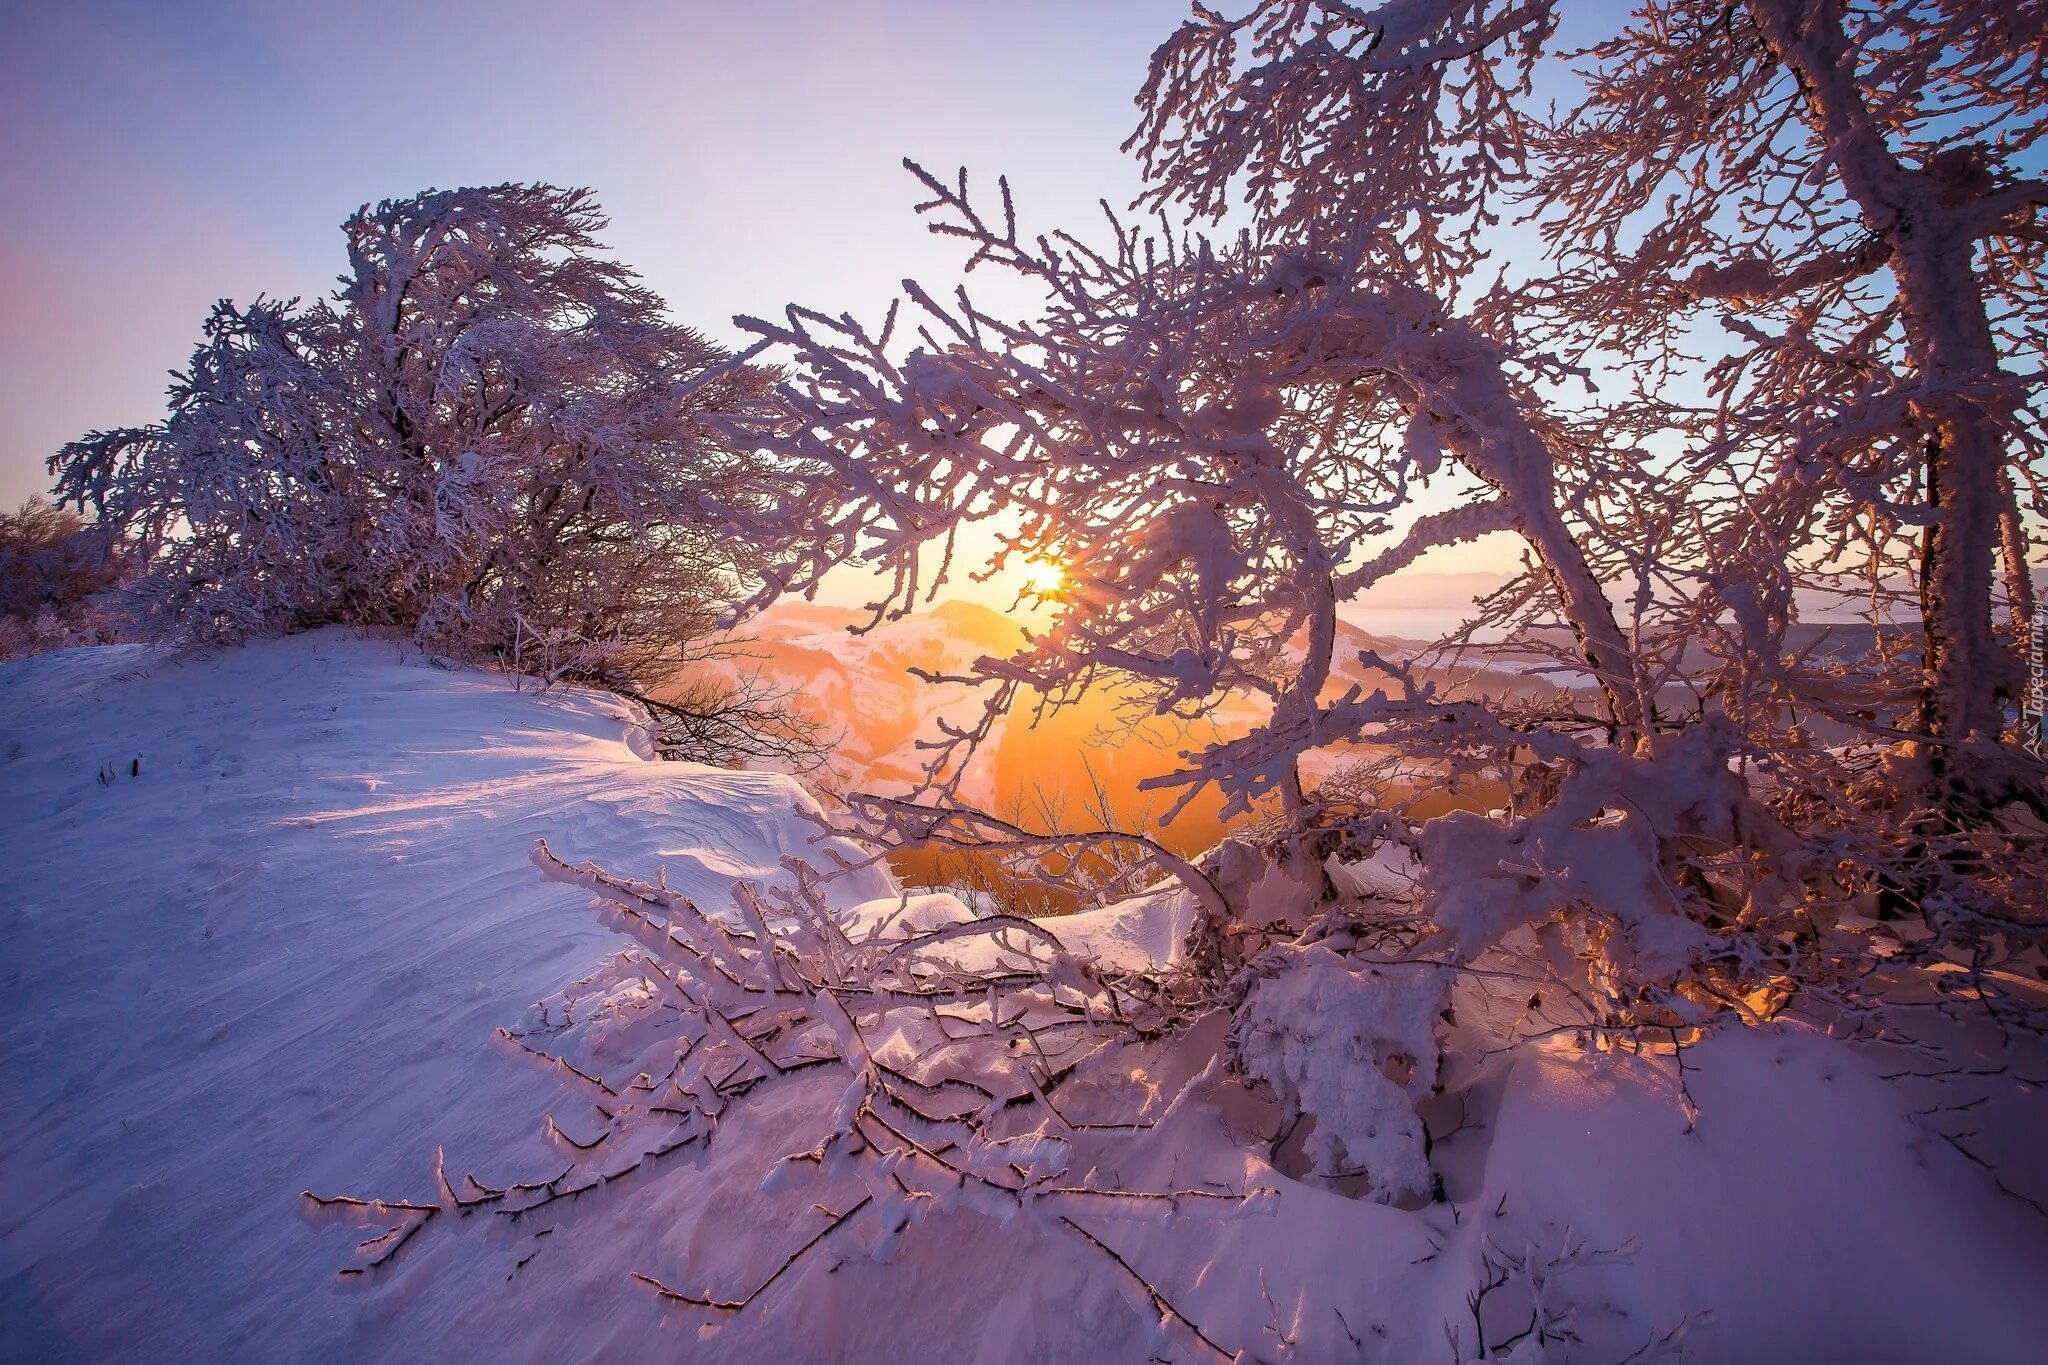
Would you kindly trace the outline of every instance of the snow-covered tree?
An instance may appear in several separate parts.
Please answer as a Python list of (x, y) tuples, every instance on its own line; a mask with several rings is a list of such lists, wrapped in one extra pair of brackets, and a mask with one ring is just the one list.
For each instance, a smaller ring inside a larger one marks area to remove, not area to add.
[[(1835, 498), (1837, 533), (1854, 526), (1870, 575), (1916, 582), (1926, 662), (1914, 726), (1935, 739), (1928, 753), (1937, 770), (1983, 777), (1981, 761), (1955, 762), (1956, 747), (1995, 743), (2004, 725), (1999, 702), (2017, 697), (2017, 654), (2033, 605), (2018, 487), (2031, 486), (2039, 515), (2042, 435), (2038, 380), (2048, 313), (2038, 284), (2048, 192), (2037, 156), (2048, 106), (2041, 77), (2048, 18), (2040, 6), (1962, 2), (1816, 4), (1765, 0), (1734, 6), (1673, 0), (1646, 6), (1621, 35), (1595, 48), (1586, 102), (1544, 138), (1546, 230), (1569, 276), (1558, 309), (1590, 342), (1642, 351), (1686, 346), (1684, 328), (1703, 316), (1719, 321), (1731, 351), (1709, 377), (1732, 432), (1769, 449), (1773, 485), (1756, 500), (1779, 525), (1796, 527), (1821, 495)], [(1993, 612), (2000, 557), (2014, 631), (2001, 643)]]
[(712, 535), (701, 501), (743, 475), (745, 463), (705, 418), (760, 402), (768, 380), (664, 316), (662, 303), (625, 267), (598, 254), (603, 216), (588, 191), (507, 185), (426, 193), (362, 209), (343, 225), (351, 265), (332, 300), (218, 305), (159, 425), (91, 434), (53, 459), (60, 497), (137, 540), (149, 563), (135, 594), (162, 628), (199, 640), (340, 622), (405, 626), (425, 648), (496, 659), (538, 675), (647, 684), (689, 657), (737, 583), (732, 548)]
[[(1934, 769), (1987, 775), (1986, 765), (1951, 763), (1956, 747), (1996, 742), (2032, 597), (2018, 489), (2031, 489), (2038, 518), (2041, 412), (2028, 374), (2042, 359), (2040, 251), (2043, 11), (2034, 4), (1659, 0), (1602, 23), (1599, 42), (1576, 56), (1581, 99), (1553, 112), (1568, 83), (1555, 47), (1564, 10), (1551, 0), (1453, 0), (1372, 7), (1271, 0), (1234, 19), (1202, 8), (1156, 55), (1137, 144), (1155, 175), (1151, 199), (1215, 215), (1235, 205), (1238, 187), (1263, 229), (1314, 236), (1361, 225), (1427, 275), (1473, 294), (1471, 308), (1492, 336), (1533, 335), (1568, 358), (1613, 372), (1608, 386), (1641, 401), (1602, 400), (1607, 422), (1681, 432), (1692, 449), (1665, 468), (1694, 534), (1665, 564), (1699, 592), (1684, 630), (1713, 637), (1740, 620), (1744, 676), (1788, 680), (1783, 634), (1800, 588), (1842, 590), (1845, 573), (1880, 600), (1913, 583), (1926, 660), (1903, 709), (1874, 689), (1859, 710), (1925, 736)], [(1492, 275), (1475, 270), (1504, 216), (1533, 223), (1549, 252)], [(1992, 625), (1999, 558), (2016, 629), (2001, 645)], [(1853, 720), (1833, 677), (1797, 698)], [(1681, 403), (1679, 378), (1706, 382), (1711, 407)]]
[[(963, 519), (1003, 514), (1021, 523), (1001, 554), (1063, 567), (1057, 621), (1014, 659), (981, 661), (972, 676), (996, 685), (994, 706), (1009, 706), (1021, 686), (1061, 706), (1097, 684), (1124, 688), (1153, 712), (1196, 718), (1233, 693), (1261, 698), (1271, 717), (1253, 736), (1192, 755), (1174, 781), (1189, 795), (1214, 781), (1237, 808), (1268, 791), (1301, 805), (1300, 755), (1358, 737), (1357, 697), (1330, 697), (1340, 604), (1433, 548), (1502, 529), (1525, 536), (1602, 689), (1603, 712), (1587, 721), (1634, 740), (1651, 709), (1609, 605), (1559, 507), (1554, 447), (1563, 434), (1509, 369), (1511, 355), (1406, 277), (1390, 276), (1358, 253), (1331, 257), (1244, 241), (1228, 247), (1150, 239), (1118, 226), (1114, 248), (1096, 252), (1074, 236), (1020, 239), (1006, 198), (1002, 225), (986, 222), (965, 192), (922, 173), (937, 229), (969, 241), (977, 264), (995, 262), (1042, 286), (1054, 301), (1042, 319), (1015, 323), (913, 291), (924, 322), (909, 355), (891, 354), (892, 333), (792, 308), (785, 324), (746, 323), (799, 356), (803, 380), (767, 440), (786, 456), (818, 470), (749, 533), (778, 559), (777, 589), (808, 587), (852, 550), (887, 564), (894, 576), (880, 611), (906, 611), (952, 572), (949, 540)], [(1483, 493), (1453, 510), (1414, 516), (1413, 496), (1447, 458), (1471, 473)]]
[[(1446, 1003), (1451, 975), (1491, 955), (1524, 954), (1601, 1028), (1686, 1030), (1806, 986), (1831, 991), (1869, 965), (1860, 938), (1815, 925), (1874, 907), (1923, 915), (1935, 933), (1916, 951), (2002, 961), (2038, 950), (2041, 926), (2015, 915), (2048, 874), (2031, 826), (1928, 821), (1921, 797), (1953, 800), (1957, 750), (1998, 755), (2000, 669), (1989, 613), (1997, 517), (1953, 510), (1952, 450), (1996, 434), (2024, 449), (2023, 385), (1990, 369), (1931, 383), (1904, 286), (1878, 297), (1839, 289), (1894, 258), (1875, 246), (1803, 271), (1797, 253), (1829, 250), (1842, 160), (1786, 64), (1822, 29), (1790, 9), (1718, 7), (1719, 24), (1747, 28), (1784, 99), (1762, 144), (1739, 117), (1717, 132), (1714, 89), (1631, 74), (1658, 53), (1711, 66), (1727, 56), (1689, 5), (1650, 4), (1591, 54), (1583, 107), (1554, 115), (1556, 5), (1467, 0), (1356, 6), (1272, 0), (1233, 20), (1204, 9), (1155, 55), (1137, 135), (1152, 209), (1247, 222), (1231, 240), (1112, 222), (1102, 246), (1077, 233), (1020, 234), (1006, 184), (997, 210), (918, 168), (931, 228), (1044, 292), (1045, 310), (1021, 320), (916, 287), (879, 327), (802, 308), (744, 326), (795, 357), (783, 414), (747, 430), (794, 474), (772, 514), (735, 517), (769, 560), (764, 595), (809, 589), (851, 556), (888, 571), (876, 615), (905, 612), (957, 575), (1020, 558), (1062, 565), (1051, 622), (1010, 659), (982, 658), (963, 677), (989, 686), (988, 721), (946, 731), (918, 807), (854, 806), (870, 838), (987, 849), (1005, 835), (957, 806), (958, 757), (1014, 705), (1060, 706), (1101, 687), (1152, 713), (1203, 719), (1232, 697), (1259, 703), (1250, 732), (1191, 750), (1157, 781), (1189, 793), (1215, 783), (1237, 813), (1275, 793), (1287, 817), (1268, 838), (1222, 848), (1196, 866), (1148, 865), (1191, 886), (1209, 983), (1234, 1013), (1237, 1066), (1305, 1106), (1348, 1102), (1280, 1044), (1305, 1011), (1335, 1010), (1412, 1035), (1394, 1018)], [(1598, 689), (1599, 714), (1502, 706), (1407, 661), (1363, 655), (1368, 682), (1338, 681), (1338, 605), (1433, 548), (1497, 530), (1521, 534), (1529, 567), (1467, 627), (1563, 622)], [(1893, 5), (1845, 11), (1874, 63), (1888, 48), (1954, 93), (1910, 97), (1898, 116), (1932, 136), (1988, 137), (2010, 122), (2024, 151), (2035, 94), (2013, 90), (2040, 23)], [(1863, 526), (1878, 594), (1901, 563), (1899, 527), (1932, 527), (1918, 576), (1929, 648), (1925, 673), (1902, 679), (1886, 648), (1818, 659), (1791, 638), (1802, 587), (1839, 579), (1843, 528)], [(1745, 241), (1858, 318), (1801, 311), (1795, 341), (1735, 330), (1759, 349), (1713, 356), (1714, 405), (1674, 397), (1691, 367), (1685, 315), (1773, 264), (1730, 262), (1727, 243)], [(1440, 780), (1483, 775), (1506, 792), (1504, 809), (1410, 822), (1382, 785), (1304, 782), (1303, 756), (1358, 744), (1381, 746)], [(2014, 244), (1984, 268), (2017, 296), (2035, 239), (2026, 184), (2000, 169), (1973, 189)], [(1659, 177), (1696, 182), (1702, 248), (1665, 262), (1629, 200), (1683, 217)], [(1543, 249), (1494, 270), (1485, 256), (1508, 214), (1532, 215)], [(1378, 997), (1359, 978), (1389, 961), (1445, 969), (1435, 986)], [(955, 563), (962, 524), (982, 518), (1007, 528), (993, 565)], [(1385, 857), (1409, 868), (1407, 890), (1389, 899), (1341, 869)], [(2017, 303), (1992, 310), (2011, 348), (2035, 345), (2039, 330)], [(1686, 123), (1708, 170), (1663, 146), (1658, 117)], [(1951, 21), (1993, 29), (1923, 50), (1918, 33)], [(1048, 871), (1044, 839), (1009, 830), (1021, 866)], [(1863, 745), (1825, 747), (1803, 725), (1814, 711)], [(1773, 390), (1743, 377), (1803, 347)], [(1400, 1103), (1389, 1091), (1354, 1116), (1364, 1132)], [(1785, 200), (1780, 142), (1811, 202)]]

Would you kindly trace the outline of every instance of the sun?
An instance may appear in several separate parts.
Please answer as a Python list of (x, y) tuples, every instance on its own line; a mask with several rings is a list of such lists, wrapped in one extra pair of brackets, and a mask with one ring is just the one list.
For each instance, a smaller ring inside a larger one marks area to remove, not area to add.
[(1037, 597), (1055, 597), (1065, 589), (1068, 583), (1066, 566), (1056, 560), (1047, 558), (1033, 558), (1026, 562), (1024, 568), (1024, 589)]

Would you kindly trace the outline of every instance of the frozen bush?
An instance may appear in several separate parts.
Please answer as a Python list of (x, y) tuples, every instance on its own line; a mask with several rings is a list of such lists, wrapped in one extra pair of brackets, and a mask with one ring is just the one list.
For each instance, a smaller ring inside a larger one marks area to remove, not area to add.
[(708, 419), (760, 402), (768, 379), (664, 316), (662, 303), (625, 267), (598, 254), (603, 215), (588, 191), (513, 184), (421, 194), (364, 208), (343, 224), (350, 267), (331, 299), (218, 303), (187, 369), (173, 379), (168, 418), (152, 426), (91, 433), (52, 459), (60, 498), (134, 540), (145, 561), (131, 598), (158, 630), (184, 641), (211, 642), (338, 622), (407, 628), (424, 649), (496, 661), (537, 676), (642, 686), (671, 672), (707, 634), (744, 568), (702, 509), (710, 493), (727, 495), (746, 467)]

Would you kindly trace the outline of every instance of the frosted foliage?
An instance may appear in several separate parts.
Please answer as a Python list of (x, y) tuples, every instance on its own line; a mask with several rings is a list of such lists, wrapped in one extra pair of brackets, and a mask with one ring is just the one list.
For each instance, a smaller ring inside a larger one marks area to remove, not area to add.
[[(589, 1053), (642, 1069), (621, 1089), (512, 1034), (526, 1052), (581, 1079), (601, 1096), (604, 1134), (576, 1149), (635, 1146), (634, 1164), (713, 1143), (714, 1133), (757, 1093), (802, 1073), (822, 1073), (839, 1097), (817, 1146), (785, 1152), (757, 1187), (766, 1200), (793, 1189), (835, 1189), (844, 1209), (785, 1268), (843, 1228), (868, 1227), (867, 1255), (887, 1262), (914, 1226), (965, 1210), (1113, 1255), (1075, 1216), (1147, 1222), (1190, 1216), (1231, 1220), (1274, 1212), (1276, 1191), (1263, 1188), (1145, 1188), (1123, 1183), (1105, 1149), (1121, 1136), (1166, 1124), (1215, 1079), (1216, 1065), (1187, 1078), (1155, 1113), (1089, 1121), (1064, 1107), (1085, 1076), (1124, 1102), (1145, 1102), (1124, 1087), (1146, 1065), (1146, 1043), (1184, 1030), (1204, 1001), (1184, 973), (1123, 969), (1076, 954), (1046, 926), (1007, 914), (976, 918), (952, 897), (889, 895), (848, 904), (850, 887), (826, 890), (842, 879), (887, 888), (887, 874), (853, 863), (854, 845), (820, 837), (817, 852), (834, 874), (788, 857), (782, 887), (735, 884), (733, 906), (709, 912), (663, 882), (642, 883), (560, 860), (540, 841), (533, 857), (548, 878), (588, 889), (645, 952), (583, 987), (577, 1001), (544, 1002), (532, 1036), (541, 1037), (553, 1013), (584, 1018), (578, 1041)], [(523, 1189), (515, 1218), (617, 1178), (573, 1167), (559, 1180)], [(738, 1300), (714, 1297), (639, 1275), (667, 1301), (728, 1314), (743, 1311), (761, 1289)], [(1156, 1322), (1215, 1350), (1215, 1344), (1155, 1293)]]
[(45, 499), (34, 497), (13, 513), (0, 512), (0, 660), (63, 647), (110, 642), (118, 638), (118, 624), (98, 598), (121, 583), (131, 570), (124, 546), (103, 536), (73, 513), (55, 508)]
[[(2000, 700), (2017, 696), (2016, 646), (2034, 609), (2027, 554), (2042, 508), (2043, 410), (2038, 379), (2048, 319), (2038, 278), (2044, 259), (2040, 147), (2048, 116), (2039, 69), (2048, 15), (2040, 4), (1947, 0), (1829, 5), (1767, 0), (1731, 7), (1694, 0), (1659, 0), (1588, 54), (1593, 75), (1584, 105), (1535, 139), (1541, 173), (1523, 200), (1545, 223), (1559, 278), (1542, 290), (1543, 331), (1575, 351), (1623, 350), (1648, 363), (1661, 380), (1690, 370), (1714, 396), (1717, 418), (1695, 430), (1687, 493), (1717, 544), (1703, 560), (1698, 620), (1733, 614), (1753, 641), (1767, 644), (1804, 596), (1862, 594), (1869, 615), (1918, 617), (1925, 630), (1906, 726), (1961, 744), (1993, 740), (2002, 727)], [(1930, 749), (1932, 766), (1954, 786), (1996, 790), (1999, 770), (1949, 762), (1946, 743)], [(1769, 685), (1843, 715), (1842, 699), (1781, 673)], [(1688, 360), (1703, 330), (1718, 335), (1722, 357), (1706, 365)], [(1913, 597), (1893, 596), (1900, 579), (1919, 586)]]
[(500, 658), (527, 672), (601, 679), (644, 674), (710, 625), (734, 566), (698, 508), (707, 492), (727, 487), (744, 467), (704, 418), (759, 399), (766, 379), (662, 316), (662, 304), (625, 268), (598, 254), (602, 212), (587, 191), (506, 185), (423, 194), (364, 208), (343, 224), (350, 266), (331, 299), (217, 304), (187, 371), (174, 377), (168, 419), (153, 426), (89, 434), (52, 459), (61, 497), (132, 537), (147, 560), (131, 601), (164, 632), (209, 642), (336, 622), (405, 626), (430, 649)]
[(1287, 1113), (1315, 1120), (1305, 1147), (1318, 1177), (1365, 1172), (1375, 1201), (1384, 1202), (1427, 1194), (1432, 1182), (1416, 1100), (1428, 1095), (1437, 1079), (1438, 1047), (1435, 1032), (1447, 999), (1449, 973), (1429, 964), (1363, 965), (1314, 945), (1276, 962), (1251, 988), (1236, 1015), (1232, 1032), (1236, 1062), (1246, 1074), (1268, 1085)]
[(1557, 6), (1540, 0), (1394, 0), (1377, 6), (1266, 0), (1236, 19), (1201, 6), (1155, 54), (1141, 98), (1142, 124), (1130, 140), (1151, 174), (1147, 203), (1178, 203), (1203, 216), (1219, 217), (1243, 201), (1264, 232), (1329, 239), (1349, 231), (1372, 238), (1374, 249), (1413, 267), (1432, 287), (1455, 288), (1481, 260), (1480, 217), (1523, 169), (1528, 125), (1519, 108), (1531, 68), (1555, 27)]

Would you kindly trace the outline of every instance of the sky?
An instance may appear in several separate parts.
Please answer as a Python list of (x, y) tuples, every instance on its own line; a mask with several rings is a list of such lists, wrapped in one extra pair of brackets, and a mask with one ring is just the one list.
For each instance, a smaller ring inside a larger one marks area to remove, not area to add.
[(732, 314), (776, 312), (789, 301), (876, 314), (907, 274), (947, 282), (959, 253), (925, 233), (910, 211), (918, 196), (900, 160), (1011, 177), (1028, 220), (1085, 222), (1099, 196), (1128, 201), (1137, 175), (1117, 146), (1132, 128), (1147, 56), (1187, 12), (1184, 0), (976, 3), (911, 0), (728, 4), (347, 3), (0, 3), (0, 466), (0, 504), (46, 487), (43, 460), (89, 428), (141, 423), (161, 416), (167, 371), (183, 365), (215, 298), (322, 293), (344, 263), (338, 224), (361, 203), (427, 189), (520, 180), (592, 187), (613, 218), (607, 241), (690, 324), (733, 342)]
[[(184, 364), (215, 299), (314, 295), (331, 289), (344, 260), (338, 224), (363, 203), (425, 190), (517, 180), (592, 187), (612, 217), (606, 243), (668, 301), (674, 316), (727, 343), (740, 341), (733, 314), (774, 314), (790, 301), (877, 318), (906, 275), (943, 288), (956, 278), (961, 252), (922, 229), (906, 155), (941, 173), (965, 165), (984, 185), (1008, 174), (1026, 227), (1099, 223), (1098, 199), (1124, 206), (1139, 185), (1135, 163), (1122, 152), (1150, 53), (1187, 14), (1186, 0), (841, 0), (837, 3), (388, 3), (24, 3), (0, 0), (0, 452), (0, 505), (11, 506), (49, 484), (44, 462), (63, 443), (96, 428), (146, 423), (163, 415), (167, 372)], [(1466, 547), (1432, 568), (1497, 570), (1512, 558), (1506, 545)], [(1001, 281), (983, 272), (979, 300), (1004, 305)]]

